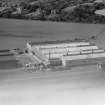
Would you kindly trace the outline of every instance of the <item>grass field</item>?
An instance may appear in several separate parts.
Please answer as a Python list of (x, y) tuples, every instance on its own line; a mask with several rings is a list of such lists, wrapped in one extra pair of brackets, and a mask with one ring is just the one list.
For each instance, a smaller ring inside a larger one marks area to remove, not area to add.
[(97, 45), (98, 44), (104, 44), (105, 35), (104, 29), (105, 31), (105, 27), (104, 25), (94, 24), (89, 24), (71, 23), (62, 23), (50, 22), (32, 21), (23, 20), (5, 19), (0, 19), (0, 49), (10, 48), (14, 48), (19, 47), (24, 48), (24, 45), (25, 47), (27, 41), (33, 41), (50, 40), (60, 40), (78, 38), (86, 38), (86, 39), (92, 36), (94, 36), (98, 35)]
[[(105, 103), (105, 73), (98, 70), (96, 66), (86, 66), (82, 67), (77, 67), (74, 69), (72, 68), (71, 70), (59, 72), (54, 72), (34, 73), (24, 72), (24, 69), (16, 69), (0, 70), (0, 105), (104, 105)], [(103, 25), (90, 24), (70, 23), (43, 22), (39, 21), (14, 20), (4, 19), (0, 19), (0, 50), (2, 49), (6, 49), (11, 48), (9, 49), (20, 47), (20, 48), (24, 48), (27, 41), (32, 41), (51, 40), (55, 40), (79, 38), (86, 38), (86, 39), (94, 35), (98, 35), (97, 39), (93, 41), (93, 42), (97, 44), (101, 47), (105, 48), (105, 26)], [(2, 65), (1, 62), (0, 65)]]

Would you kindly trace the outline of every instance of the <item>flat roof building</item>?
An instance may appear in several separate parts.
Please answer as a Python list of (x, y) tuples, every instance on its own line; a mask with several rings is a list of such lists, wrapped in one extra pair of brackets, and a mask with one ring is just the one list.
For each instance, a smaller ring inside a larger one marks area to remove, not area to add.
[(84, 64), (88, 63), (89, 65), (90, 61), (92, 63), (97, 63), (101, 61), (105, 63), (105, 50), (99, 49), (94, 49), (96, 50), (88, 51), (90, 50), (86, 51), (83, 51), (79, 54), (70, 54), (62, 56), (62, 62), (63, 66), (66, 66), (77, 65), (77, 62), (79, 64), (80, 62), (80, 65), (82, 61), (82, 64), (86, 63)]
[[(45, 65), (50, 64), (50, 61), (54, 61), (55, 60), (56, 62), (60, 60), (65, 60), (66, 62), (66, 57), (69, 58), (67, 59), (71, 58), (71, 55), (75, 54), (79, 54), (83, 53), (85, 54), (90, 52), (91, 53), (92, 53), (94, 49), (97, 52), (99, 48), (95, 45), (87, 41), (83, 40), (74, 41), (68, 40), (64, 40), (62, 41), (53, 41), (37, 42), (31, 42), (27, 43), (27, 47), (29, 54), (33, 56), (33, 58), (39, 62), (40, 63), (44, 63)], [(66, 55), (70, 55), (70, 56), (64, 56)], [(82, 57), (85, 55), (80, 56)]]

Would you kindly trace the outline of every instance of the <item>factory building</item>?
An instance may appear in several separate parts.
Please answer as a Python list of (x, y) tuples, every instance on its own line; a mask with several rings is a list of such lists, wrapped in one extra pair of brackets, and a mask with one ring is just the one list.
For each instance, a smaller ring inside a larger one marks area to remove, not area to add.
[(62, 56), (62, 65), (65, 66), (71, 66), (85, 64), (98, 64), (100, 62), (105, 63), (105, 51), (101, 49), (94, 49), (96, 50), (86, 51), (82, 51), (81, 54), (71, 54)]
[(98, 46), (95, 45), (87, 41), (81, 40), (83, 41), (71, 41), (67, 40), (65, 41), (54, 41), (38, 42), (33, 42), (27, 43), (27, 48), (29, 55), (31, 55), (32, 58), (40, 64), (43, 63), (45, 65), (53, 65), (58, 66), (56, 65), (69, 66), (75, 64), (82, 63), (80, 62), (85, 63), (83, 62), (91, 63), (89, 62), (94, 63), (98, 58), (98, 62), (101, 58), (105, 58), (105, 51), (103, 49), (99, 49)]

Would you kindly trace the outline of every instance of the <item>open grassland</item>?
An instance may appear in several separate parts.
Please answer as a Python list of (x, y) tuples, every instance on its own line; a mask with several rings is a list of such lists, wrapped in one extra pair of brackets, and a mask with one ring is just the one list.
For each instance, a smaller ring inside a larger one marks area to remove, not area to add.
[[(105, 27), (104, 25), (96, 24), (89, 24), (71, 23), (64, 23), (50, 22), (32, 21), (23, 20), (7, 19), (0, 19), (0, 50), (5, 49), (22, 48), (24, 49), (26, 45), (27, 42), (32, 41), (38, 41), (55, 40), (71, 40), (76, 38), (79, 39), (84, 39), (88, 40), (92, 42), (99, 46), (99, 47), (103, 47), (105, 50)], [(92, 40), (92, 39), (90, 40), (90, 36), (91, 38), (92, 36), (96, 36), (96, 39)], [(5, 58), (3, 57), (2, 57), (3, 59)]]
[(98, 42), (101, 42), (99, 43), (104, 44), (105, 34), (105, 27), (104, 25), (94, 24), (89, 24), (71, 23), (64, 23), (48, 22), (34, 21), (18, 20), (0, 19), (0, 49), (10, 48), (14, 48), (19, 47), (24, 48), (24, 45), (25, 47), (27, 41), (34, 41), (51, 40), (60, 40), (78, 38), (84, 38), (86, 39), (92, 36), (94, 36), (98, 35), (98, 37), (97, 44), (99, 44)]
[(64, 105), (88, 105), (98, 105), (103, 104), (105, 103), (104, 99), (105, 95), (105, 74), (101, 72), (96, 70), (97, 69), (95, 66), (87, 67), (89, 66), (85, 67), (75, 68), (75, 70), (62, 72), (56, 72), (48, 73), (50, 72), (38, 73), (29, 73), (22, 71), (24, 70), (6, 71), (0, 71), (0, 104), (3, 105), (34, 105), (32, 104), (39, 105), (59, 105), (57, 104)]
[[(25, 70), (21, 68), (22, 69), (16, 69), (0, 70), (0, 105), (104, 105), (105, 103), (105, 72), (98, 71), (97, 67), (95, 66), (83, 66), (85, 67), (81, 67), (71, 68), (71, 69), (67, 71), (57, 72), (52, 72), (34, 73), (24, 72)], [(34, 21), (16, 20), (0, 19), (0, 49), (17, 48), (17, 47), (24, 48), (27, 41), (32, 41), (51, 40), (55, 40), (79, 38), (86, 38), (86, 39), (94, 35), (98, 36), (96, 40), (93, 41), (100, 46), (105, 48), (105, 27), (104, 25), (86, 24), (65, 23), (47, 22)]]
[[(100, 47), (101, 47), (105, 48), (105, 27), (104, 25), (94, 24), (89, 24), (71, 23), (66, 23), (58, 22), (60, 23), (54, 22), (50, 22), (32, 21), (23, 20), (7, 19), (0, 19), (0, 50), (5, 49), (21, 48), (25, 48), (27, 42), (31, 41), (35, 41), (58, 40), (71, 40), (75, 38), (84, 39), (88, 39), (92, 36), (96, 36), (96, 40), (89, 40), (92, 41), (94, 44), (94, 42)], [(3, 68), (3, 65), (0, 66)], [(4, 57), (1, 58), (5, 59), (4, 58)], [(6, 65), (5, 63), (4, 65)]]

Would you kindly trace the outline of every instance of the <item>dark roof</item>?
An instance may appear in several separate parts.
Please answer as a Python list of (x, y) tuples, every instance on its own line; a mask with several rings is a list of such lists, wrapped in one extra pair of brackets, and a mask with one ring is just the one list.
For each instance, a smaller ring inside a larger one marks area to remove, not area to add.
[(88, 41), (80, 39), (81, 40), (60, 40), (52, 41), (48, 41), (36, 42), (29, 42), (29, 43), (31, 46), (36, 45), (40, 45), (53, 44), (57, 44), (64, 43), (77, 42), (88, 42)]

